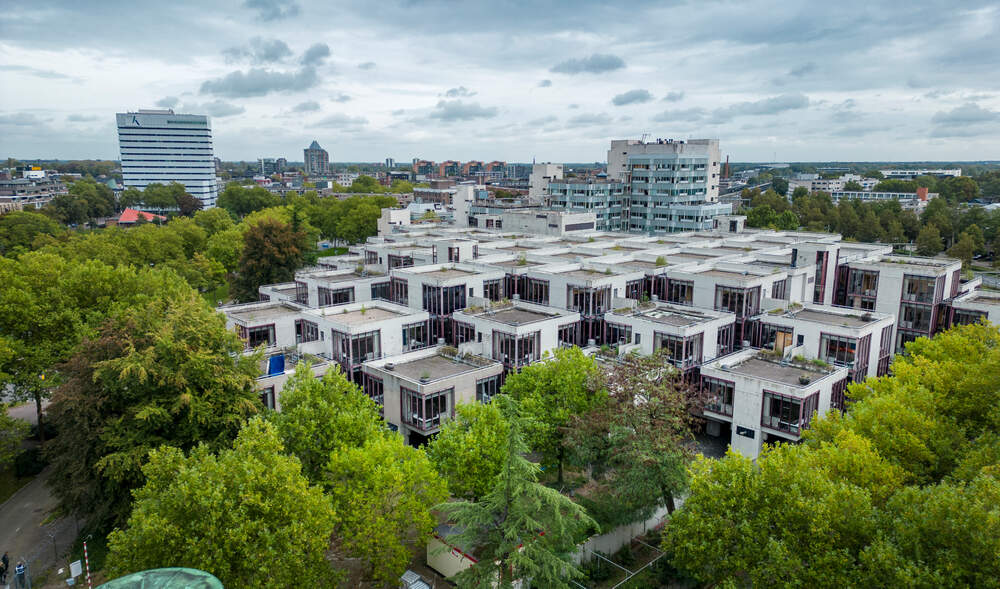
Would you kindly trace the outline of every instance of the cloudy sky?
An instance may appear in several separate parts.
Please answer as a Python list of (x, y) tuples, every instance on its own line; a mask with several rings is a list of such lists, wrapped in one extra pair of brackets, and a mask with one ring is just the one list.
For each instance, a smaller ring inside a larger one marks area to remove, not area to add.
[(905, 3), (853, 2), (678, 1), (410, 0), (311, 2), (304, 0), (6, 2), (0, 29), (0, 158), (118, 158), (114, 112), (159, 107), (212, 116), (216, 155), (228, 161), (278, 155), (301, 161), (303, 148), (316, 138), (336, 161), (433, 159), (588, 162), (605, 160), (609, 139), (641, 137), (720, 138), (724, 152), (737, 161), (870, 160), (1000, 160), (1000, 6), (996, 2), (917, 0)]

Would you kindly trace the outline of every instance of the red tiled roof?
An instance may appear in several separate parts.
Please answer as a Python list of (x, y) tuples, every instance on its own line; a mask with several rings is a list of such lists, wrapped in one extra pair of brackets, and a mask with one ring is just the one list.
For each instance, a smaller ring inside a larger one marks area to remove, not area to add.
[(153, 221), (154, 219), (158, 219), (162, 221), (166, 221), (166, 217), (130, 208), (126, 208), (118, 219), (118, 224), (133, 224), (137, 222), (140, 215), (144, 218), (145, 221)]

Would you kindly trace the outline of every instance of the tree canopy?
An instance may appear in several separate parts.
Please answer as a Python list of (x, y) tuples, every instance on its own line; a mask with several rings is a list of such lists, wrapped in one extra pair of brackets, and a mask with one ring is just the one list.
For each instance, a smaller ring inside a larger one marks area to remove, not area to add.
[(509, 424), (502, 414), (498, 406), (490, 403), (458, 404), (455, 408), (455, 416), (443, 424), (439, 432), (427, 447), (428, 456), (435, 467), (447, 480), (449, 490), (454, 497), (473, 500), (483, 496), (494, 486), (495, 480), (506, 458)]
[(186, 458), (182, 450), (168, 446), (152, 450), (142, 470), (146, 483), (135, 492), (135, 505), (126, 527), (109, 534), (108, 569), (113, 576), (159, 567), (191, 567), (210, 572), (228, 587), (334, 587), (336, 574), (325, 557), (334, 524), (332, 507), (320, 488), (310, 486), (296, 459), (286, 455), (274, 427), (257, 417), (242, 428), (232, 448), (222, 449), (216, 456), (208, 445), (198, 445)]

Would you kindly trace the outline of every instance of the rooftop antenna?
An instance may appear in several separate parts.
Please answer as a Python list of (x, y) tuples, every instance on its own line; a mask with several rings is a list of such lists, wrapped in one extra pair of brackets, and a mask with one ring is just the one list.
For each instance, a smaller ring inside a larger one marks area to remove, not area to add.
[(646, 138), (650, 136), (650, 133), (644, 133), (641, 135), (640, 142), (641, 143), (645, 143)]

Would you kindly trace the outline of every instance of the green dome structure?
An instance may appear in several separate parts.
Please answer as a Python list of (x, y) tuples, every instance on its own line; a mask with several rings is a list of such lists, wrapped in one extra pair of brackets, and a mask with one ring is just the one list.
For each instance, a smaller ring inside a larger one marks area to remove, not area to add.
[(214, 576), (209, 573), (195, 569), (178, 567), (154, 569), (131, 574), (108, 582), (98, 587), (98, 589), (224, 589), (223, 584)]

